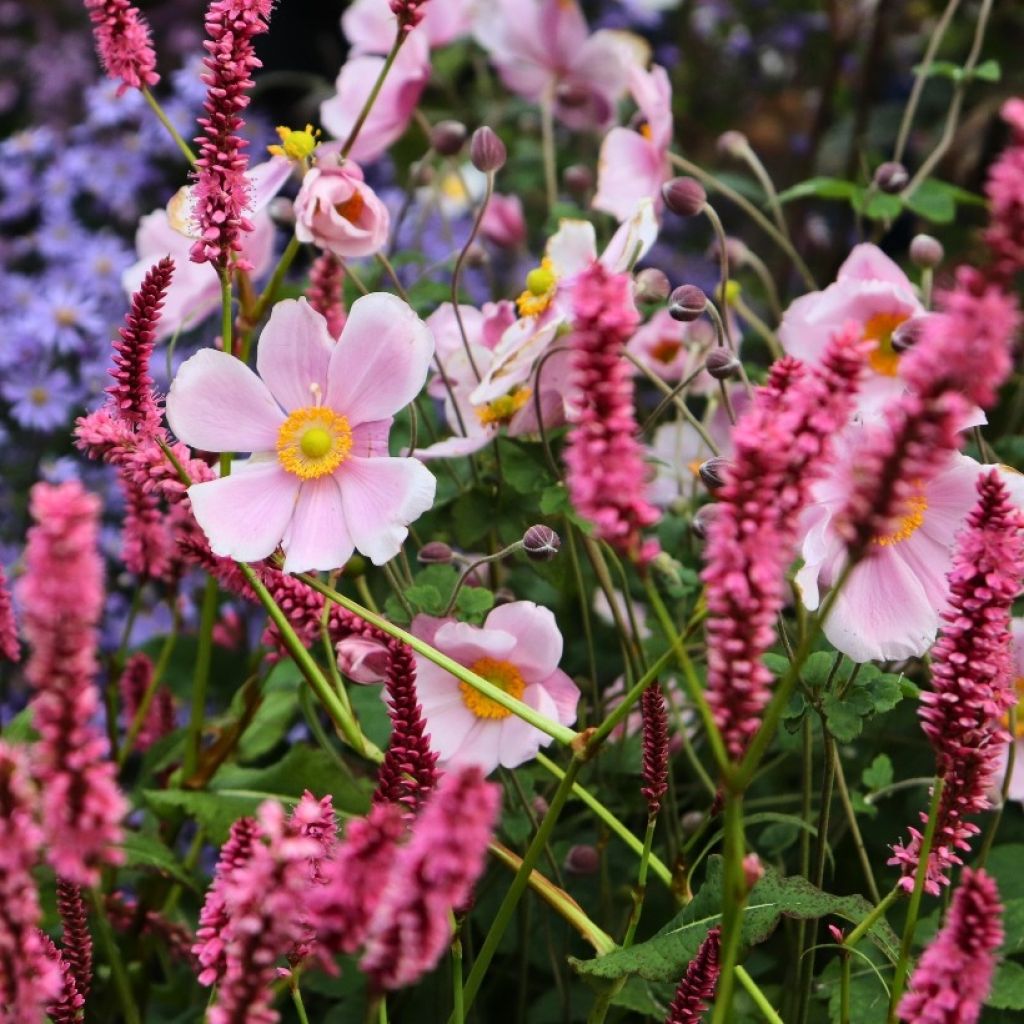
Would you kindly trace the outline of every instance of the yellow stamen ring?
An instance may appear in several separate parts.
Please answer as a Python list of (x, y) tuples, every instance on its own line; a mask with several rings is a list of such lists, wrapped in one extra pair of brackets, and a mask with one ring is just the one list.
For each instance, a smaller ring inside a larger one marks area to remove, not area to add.
[(874, 538), (873, 543), (883, 546), (889, 546), (903, 542), (913, 535), (924, 522), (924, 514), (928, 507), (927, 498), (921, 493), (908, 499), (907, 504), (908, 511), (901, 517), (895, 530), (891, 533), (883, 537)]
[[(475, 673), (501, 689), (508, 695), (520, 700), (525, 688), (525, 683), (517, 667), (507, 661), (485, 657), (473, 663), (469, 668)], [(508, 717), (512, 713), (493, 699), (482, 694), (467, 683), (460, 681), (459, 686), (464, 704), (477, 718), (496, 720)]]
[(886, 313), (882, 312), (870, 317), (864, 326), (864, 340), (874, 341), (875, 345), (868, 355), (868, 362), (872, 370), (883, 376), (894, 377), (898, 371), (900, 354), (893, 349), (892, 336), (896, 329), (909, 318), (908, 314), (894, 312)]
[(279, 429), (276, 447), (279, 460), (284, 469), (303, 479), (315, 479), (333, 472), (349, 456), (352, 446), (352, 433), (347, 418), (323, 407), (305, 407), (293, 411)]
[(523, 386), (515, 389), (511, 392), (492, 401), (476, 408), (476, 414), (481, 424), (486, 425), (508, 423), (519, 410), (525, 406), (532, 393), (531, 388)]

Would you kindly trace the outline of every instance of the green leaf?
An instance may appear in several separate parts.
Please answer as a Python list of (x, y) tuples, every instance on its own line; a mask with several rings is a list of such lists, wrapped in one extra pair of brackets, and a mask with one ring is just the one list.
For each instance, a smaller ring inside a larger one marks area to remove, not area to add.
[(899, 676), (894, 674), (881, 674), (873, 678), (866, 680), (858, 678), (853, 690), (864, 695), (870, 703), (871, 710), (875, 713), (887, 712), (896, 706), (904, 698)]
[(1024, 898), (1019, 898), (1004, 901), (1003, 922), (1005, 937), (1004, 942), (1001, 948), (1001, 953), (1005, 956), (1015, 955), (1024, 952)]
[(524, 495), (541, 493), (551, 482), (548, 469), (544, 463), (539, 447), (516, 443), (506, 437), (498, 440), (503, 479), (515, 491)]
[(171, 878), (192, 890), (196, 889), (196, 884), (177, 860), (171, 850), (162, 842), (153, 836), (135, 832), (126, 832), (121, 845), (125, 855), (125, 866), (151, 869)]
[(612, 1005), (625, 1008), (637, 1014), (663, 1021), (666, 1014), (667, 1007), (673, 996), (673, 988), (668, 985), (658, 985), (635, 978), (629, 978), (612, 1000)]
[(980, 80), (990, 82), (997, 82), (1001, 80), (1002, 74), (1001, 66), (998, 60), (992, 59), (988, 59), (979, 64), (974, 68), (973, 77)]
[(494, 525), (494, 500), (475, 488), (457, 498), (451, 507), (452, 527), (455, 539), (460, 546), (469, 549), (482, 539)]
[(840, 742), (850, 742), (859, 736), (863, 727), (862, 715), (855, 705), (849, 701), (840, 699), (834, 694), (828, 693), (822, 699), (822, 709), (825, 715), (827, 728), (832, 736)]
[(404, 596), (415, 612), (420, 612), (430, 615), (438, 616), (443, 613), (447, 602), (436, 587), (429, 584), (421, 584), (417, 583), (405, 589)]
[(1024, 844), (1015, 843), (996, 846), (990, 851), (985, 866), (988, 873), (995, 877), (1002, 901), (1006, 902), (1024, 897), (1024, 873), (1019, 869), (1024, 860)]
[(806, 180), (795, 185), (779, 194), (778, 198), (780, 202), (785, 203), (797, 199), (811, 196), (826, 199), (852, 199), (860, 189), (855, 183), (834, 177), (818, 176)]
[[(254, 716), (243, 734), (238, 746), (238, 757), (241, 762), (253, 761), (270, 751), (283, 739), (298, 710), (299, 670), (289, 658), (276, 665), (263, 685), (263, 695)], [(241, 696), (242, 691), (238, 691), (232, 703), (232, 710), (239, 714), (243, 711)]]
[(972, 71), (968, 72), (961, 66), (949, 61), (936, 61), (927, 67), (921, 63), (913, 68), (915, 74), (920, 75), (927, 71), (927, 77), (946, 77), (957, 83), (965, 78), (992, 82), (1001, 81), (1002, 73), (1000, 62), (994, 59), (989, 59), (977, 65)]
[(891, 785), (894, 777), (893, 766), (890, 758), (884, 754), (880, 754), (875, 757), (870, 766), (863, 771), (861, 778), (864, 785), (871, 791), (875, 791)]
[(542, 493), (539, 506), (541, 512), (546, 516), (552, 516), (572, 511), (567, 489), (564, 484), (558, 483), (548, 486)]
[(899, 216), (904, 207), (904, 201), (900, 196), (880, 192), (876, 192), (871, 194), (867, 201), (863, 206), (863, 214), (868, 218), (874, 220), (892, 220)]
[(33, 725), (33, 711), (31, 707), (26, 707), (12, 718), (12, 719), (0, 732), (6, 742), (15, 744), (22, 743), (30, 743), (39, 737)]
[(831, 673), (835, 657), (831, 652), (819, 651), (811, 654), (806, 660), (801, 671), (801, 677), (808, 686), (816, 689), (823, 686)]
[(466, 617), (481, 617), (494, 606), (494, 594), (485, 587), (478, 587), (464, 586), (459, 593), (456, 604), (459, 611)]
[(944, 182), (933, 179), (928, 179), (920, 184), (906, 199), (909, 208), (920, 216), (935, 223), (950, 223), (955, 217), (957, 203), (972, 202), (975, 197), (970, 193)]
[(1024, 966), (1012, 961), (1006, 961), (998, 965), (993, 982), (992, 989), (985, 1004), (995, 1009), (1024, 1010)]

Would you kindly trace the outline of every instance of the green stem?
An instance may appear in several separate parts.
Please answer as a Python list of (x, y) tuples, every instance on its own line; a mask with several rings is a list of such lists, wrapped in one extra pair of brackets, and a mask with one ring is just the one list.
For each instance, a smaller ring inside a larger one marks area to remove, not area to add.
[[(522, 863), (502, 901), (475, 960), (465, 984), (465, 1006), (467, 1010), (471, 1007), (487, 970), (509, 923), (518, 902), (526, 888), (531, 873), (545, 846), (549, 841), (556, 822), (569, 796), (578, 773), (583, 763), (579, 756), (574, 755), (558, 786), (547, 811), (523, 858)], [(454, 1024), (454, 1014), (447, 1024)]]
[(378, 96), (388, 74), (408, 33), (399, 30), (379, 74), (348, 136), (344, 142), (340, 154), (343, 159), (348, 156)]
[(902, 893), (902, 888), (896, 887), (887, 894), (869, 913), (843, 940), (843, 945), (851, 948), (855, 947), (860, 940), (866, 934), (894, 903)]
[(90, 897), (94, 912), (94, 921), (99, 934), (99, 938), (110, 968), (111, 976), (124, 1018), (125, 1024), (141, 1024), (141, 1018), (132, 991), (124, 964), (105, 910), (100, 892), (95, 888), (90, 890)]
[(470, 366), (478, 382), (482, 379), (473, 355), (461, 314), (459, 298), (459, 288), (462, 270), (469, 251), (479, 231), (482, 221), (492, 197), (494, 185), (494, 172), (490, 171), (486, 177), (485, 192), (468, 236), (456, 259), (452, 274), (451, 291), (451, 301), (463, 348)]
[(552, 214), (557, 203), (557, 173), (553, 116), (553, 85), (542, 97), (540, 105), (541, 116), (542, 150), (545, 186), (548, 214)]
[(841, 952), (840, 957), (841, 962), (840, 993), (840, 1024), (850, 1024), (850, 992), (851, 970), (851, 957), (849, 953)]
[(303, 1002), (296, 976), (293, 972), (289, 985), (292, 1001), (294, 1005), (301, 1024), (309, 1024), (309, 1020)]
[(564, 745), (571, 745), (579, 734), (537, 712), (523, 702), (510, 696), (501, 688), (461, 665), (423, 641), (318, 580), (313, 576), (304, 573), (299, 578), (323, 595), (393, 637), (402, 641), (412, 649), (528, 723)]
[(463, 960), (461, 940), (456, 930), (451, 946), (453, 994), (453, 1007), (452, 1018), (453, 1024), (464, 1024), (465, 1016), (463, 973)]
[(232, 283), (230, 269), (221, 267), (218, 271), (221, 287), (222, 323), (221, 331), (222, 335), (222, 349), (229, 354), (233, 354), (233, 322), (232, 299)]
[(745, 852), (742, 794), (728, 789), (725, 796), (724, 823), (725, 836), (724, 851), (725, 855), (721, 951), (720, 956), (721, 968), (711, 1024), (728, 1024), (732, 1019), (732, 1007), (736, 970), (742, 938), (743, 913), (748, 893), (742, 862)]
[(910, 954), (917, 925), (928, 867), (939, 816), (939, 811), (945, 780), (937, 777), (934, 787), (927, 824), (920, 846), (914, 886), (910, 899), (901, 945), (900, 954), (894, 972), (889, 1013), (889, 1024), (895, 1024), (896, 1014), (908, 974)]
[(195, 165), (196, 157), (194, 153), (178, 132), (167, 116), (162, 107), (148, 88), (144, 86), (141, 91), (149, 105), (170, 135), (189, 163)]
[(646, 885), (649, 862), (651, 854), (656, 823), (656, 815), (649, 816), (639, 865), (634, 905), (622, 944), (622, 948), (628, 948), (633, 943), (642, 913), (644, 899), (646, 894)]
[(856, 851), (862, 867), (869, 896), (872, 902), (877, 904), (881, 898), (875, 879), (862, 834), (857, 821), (856, 815), (840, 758), (837, 751), (835, 761), (836, 783), (850, 828)]
[(763, 1016), (771, 1024), (785, 1024), (777, 1012), (771, 1005), (764, 993), (743, 967), (737, 965), (735, 969), (735, 976)]
[(205, 717), (207, 691), (212, 653), (212, 635), (216, 619), (217, 609), (218, 587), (216, 579), (211, 576), (206, 581), (203, 596), (191, 700), (191, 708), (183, 769), (185, 778), (191, 777), (195, 772), (199, 761)]

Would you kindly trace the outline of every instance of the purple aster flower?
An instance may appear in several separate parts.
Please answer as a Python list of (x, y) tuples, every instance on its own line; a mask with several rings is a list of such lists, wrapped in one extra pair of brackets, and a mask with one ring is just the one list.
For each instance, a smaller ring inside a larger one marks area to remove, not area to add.
[(61, 353), (71, 353), (82, 349), (83, 337), (96, 337), (104, 333), (106, 324), (93, 297), (87, 292), (85, 284), (56, 280), (44, 286), (26, 317), (25, 324), (35, 330), (44, 344)]
[(123, 313), (124, 295), (121, 283), (122, 272), (135, 261), (134, 253), (121, 238), (110, 232), (100, 232), (89, 237), (84, 247), (76, 256), (72, 265), (76, 273), (91, 282), (104, 299), (117, 300), (118, 306), (115, 315)]
[(79, 397), (68, 374), (60, 369), (46, 371), (38, 368), (29, 370), (18, 378), (5, 380), (0, 387), (0, 393), (11, 404), (10, 415), (22, 428), (39, 431), (52, 431), (67, 424), (77, 408)]
[(33, 186), (34, 172), (25, 161), (11, 160), (0, 154), (0, 221), (17, 221), (27, 216), (36, 208), (38, 195)]
[(37, 364), (45, 358), (44, 348), (35, 335), (22, 331), (17, 321), (13, 328), (7, 327), (0, 343), (0, 370), (4, 370)]
[(146, 102), (139, 90), (128, 90), (121, 93), (124, 87), (120, 80), (104, 78), (89, 87), (85, 92), (86, 124), (93, 128), (111, 128), (133, 124), (140, 120), (146, 109)]
[(83, 227), (76, 217), (69, 202), (63, 207), (59, 202), (43, 207), (43, 221), (32, 235), (31, 240), (40, 253), (51, 260), (61, 261), (71, 258), (84, 243), (87, 236)]

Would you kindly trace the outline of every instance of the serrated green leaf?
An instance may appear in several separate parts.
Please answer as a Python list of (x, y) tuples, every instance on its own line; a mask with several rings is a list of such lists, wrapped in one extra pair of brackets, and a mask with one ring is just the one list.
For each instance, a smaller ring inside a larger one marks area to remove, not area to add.
[(855, 687), (855, 691), (865, 695), (869, 702), (871, 711), (875, 713), (884, 713), (895, 707), (903, 698), (903, 693), (898, 676), (890, 675), (881, 675), (876, 678), (865, 683), (859, 678)]
[(174, 853), (162, 842), (154, 836), (136, 832), (126, 832), (121, 845), (125, 858), (125, 866), (130, 867), (149, 868), (169, 877), (193, 890), (197, 888), (195, 883), (175, 857)]
[(429, 584), (414, 584), (404, 590), (404, 596), (414, 611), (436, 616), (440, 615), (445, 611), (446, 602), (437, 588)]
[(457, 599), (456, 606), (465, 616), (482, 616), (494, 606), (494, 594), (485, 587), (478, 587), (464, 586), (460, 591)]
[(930, 65), (921, 64), (915, 65), (913, 69), (914, 74), (919, 76), (924, 75), (928, 77), (946, 77), (955, 81), (960, 79), (963, 74), (963, 68), (952, 61), (933, 61)]
[(569, 512), (571, 507), (567, 489), (563, 484), (559, 483), (548, 486), (542, 493), (539, 506), (541, 512), (546, 516), (551, 516)]
[(779, 194), (778, 199), (782, 204), (799, 198), (814, 197), (826, 199), (850, 199), (860, 190), (859, 186), (852, 182), (837, 178), (824, 176), (819, 176), (808, 179), (793, 186)]
[(824, 685), (831, 673), (835, 658), (834, 654), (824, 651), (819, 651), (811, 654), (806, 660), (801, 671), (801, 678), (808, 686), (815, 689)]
[(502, 478), (514, 490), (520, 494), (539, 494), (551, 483), (550, 476), (539, 448), (516, 443), (503, 437), (499, 442), (502, 473)]
[(955, 217), (957, 199), (950, 187), (934, 179), (928, 179), (920, 184), (906, 199), (907, 206), (920, 216), (932, 222), (942, 224), (952, 222)]
[(890, 785), (894, 777), (893, 766), (890, 758), (885, 754), (880, 754), (875, 757), (870, 766), (863, 771), (861, 778), (863, 783), (869, 790), (876, 791)]
[(1024, 1010), (1024, 966), (1013, 961), (1005, 961), (997, 966), (990, 994), (986, 1000), (986, 1005), (995, 1009), (1018, 1010)]
[(898, 195), (876, 192), (871, 195), (863, 206), (863, 215), (873, 220), (892, 220), (899, 216), (904, 207), (904, 200)]
[(840, 742), (850, 742), (859, 736), (863, 727), (863, 719), (861, 714), (850, 701), (840, 700), (835, 694), (825, 694), (822, 700), (822, 709), (825, 715), (827, 728), (832, 736)]
[(26, 707), (12, 718), (12, 719), (0, 732), (5, 742), (17, 744), (33, 742), (38, 736), (33, 724), (33, 711), (32, 707)]

